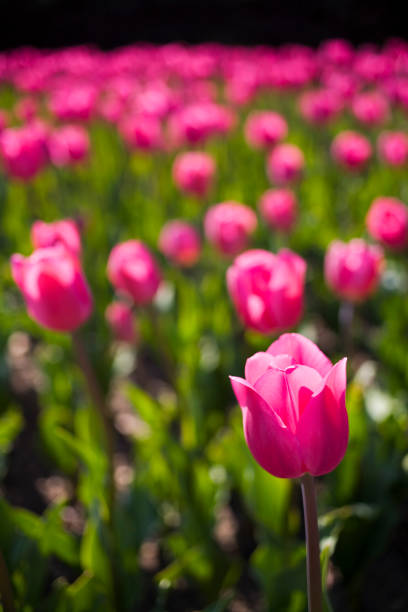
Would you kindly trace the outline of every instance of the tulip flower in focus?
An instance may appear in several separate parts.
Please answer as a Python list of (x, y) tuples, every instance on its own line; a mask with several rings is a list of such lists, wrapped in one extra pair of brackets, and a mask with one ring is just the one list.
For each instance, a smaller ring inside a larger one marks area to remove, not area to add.
[(57, 166), (64, 166), (81, 162), (88, 157), (90, 145), (88, 133), (81, 125), (66, 125), (54, 130), (49, 136), (47, 145), (51, 162)]
[(324, 475), (336, 468), (345, 454), (348, 442), (348, 419), (345, 402), (346, 382), (346, 358), (333, 365), (314, 343), (300, 334), (282, 334), (265, 352), (258, 352), (246, 361), (244, 378), (230, 376), (231, 383), (242, 412), (245, 439), (254, 458), (260, 466), (273, 475), (282, 478), (298, 478), (307, 473), (316, 476)]
[(123, 302), (116, 301), (108, 305), (105, 312), (106, 319), (109, 324), (116, 339), (123, 342), (134, 343), (137, 336), (133, 313), (131, 308)]
[(349, 131), (343, 131), (338, 134), (332, 142), (331, 153), (334, 160), (347, 169), (357, 171), (364, 167), (372, 155), (372, 148), (370, 143), (367, 138), (357, 132)]
[(279, 185), (284, 185), (295, 181), (299, 179), (303, 170), (305, 161), (303, 153), (296, 145), (285, 143), (278, 145), (272, 150), (267, 159), (267, 172), (271, 181)]
[(265, 192), (260, 199), (259, 204), (259, 208), (262, 216), (266, 222), (271, 228), (279, 230), (283, 232), (289, 232), (292, 228), (296, 219), (296, 215), (297, 201), (294, 192), (288, 189), (270, 189)]
[(260, 249), (255, 249), (244, 252), (237, 257), (227, 271), (227, 285), (230, 296), (244, 325), (265, 334), (275, 333), (295, 326), (300, 320), (303, 310), (306, 263), (300, 256), (287, 249), (283, 249), (276, 254)]
[(187, 152), (178, 155), (174, 161), (172, 173), (175, 184), (184, 192), (200, 197), (205, 196), (211, 187), (215, 172), (215, 161), (209, 154), (200, 152)]
[(352, 302), (359, 302), (370, 296), (377, 288), (384, 266), (384, 257), (381, 247), (370, 245), (361, 239), (354, 239), (347, 243), (336, 241), (332, 242), (327, 249), (324, 265), (325, 278), (328, 285), (338, 296)]
[(66, 219), (50, 223), (39, 221), (34, 222), (31, 228), (31, 240), (33, 245), (36, 249), (54, 246), (58, 244), (63, 244), (67, 250), (71, 252), (74, 256), (79, 257), (81, 252), (81, 239), (77, 224), (71, 219)]
[(254, 112), (249, 115), (245, 125), (245, 137), (249, 145), (256, 149), (269, 149), (287, 136), (288, 128), (286, 120), (278, 113), (270, 111)]
[(110, 253), (107, 266), (107, 272), (109, 280), (118, 291), (130, 296), (134, 300), (136, 304), (142, 305), (151, 302), (155, 295), (159, 287), (161, 280), (161, 276), (160, 271), (154, 259), (149, 250), (141, 241), (135, 240), (129, 240), (115, 246)]
[(175, 220), (165, 224), (161, 231), (159, 238), (159, 247), (165, 256), (179, 265), (186, 267), (194, 265), (197, 261), (200, 255), (201, 249), (201, 242), (199, 234), (193, 226), (183, 221)]
[(205, 216), (204, 223), (204, 229), (207, 240), (213, 244), (220, 252), (226, 255), (236, 255), (247, 247), (249, 236), (255, 231), (257, 224), (257, 219), (255, 213), (248, 206), (232, 201), (217, 204), (209, 208)]
[(394, 249), (400, 249), (407, 245), (408, 241), (408, 208), (403, 202), (396, 198), (390, 197), (379, 197), (374, 200), (367, 215), (366, 222), (367, 228), (371, 236), (385, 245)]
[(24, 297), (29, 315), (39, 324), (54, 331), (67, 332), (72, 332), (89, 318), (92, 308), (92, 297), (78, 258), (68, 251), (62, 244), (50, 247), (37, 249), (29, 258), (15, 253), (11, 258), (12, 276)]
[(378, 154), (382, 161), (393, 166), (400, 166), (405, 164), (408, 159), (408, 136), (403, 132), (384, 132), (379, 135), (377, 142), (377, 146)]

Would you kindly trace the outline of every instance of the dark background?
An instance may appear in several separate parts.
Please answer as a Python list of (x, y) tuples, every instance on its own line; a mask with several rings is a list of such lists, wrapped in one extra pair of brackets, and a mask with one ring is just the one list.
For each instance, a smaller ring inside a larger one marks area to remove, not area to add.
[(295, 42), (317, 45), (320, 41), (330, 37), (346, 37), (354, 43), (371, 42), (380, 43), (393, 36), (408, 38), (407, 0), (401, 2), (345, 0), (268, 0), (87, 0), (71, 2), (64, 0), (0, 0), (0, 48), (6, 49), (24, 45), (32, 45), (40, 47), (56, 47), (84, 43), (93, 43), (105, 49), (138, 41), (148, 41), (159, 43), (178, 40), (192, 43), (215, 41), (233, 44), (278, 44), (286, 42)]

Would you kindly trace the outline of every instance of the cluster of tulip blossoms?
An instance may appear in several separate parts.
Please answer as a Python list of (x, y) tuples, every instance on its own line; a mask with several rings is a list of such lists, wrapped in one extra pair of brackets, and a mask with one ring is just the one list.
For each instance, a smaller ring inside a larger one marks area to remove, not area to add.
[[(129, 151), (175, 153), (171, 178), (179, 190), (206, 205), (217, 176), (216, 160), (201, 149), (209, 140), (222, 137), (236, 128), (240, 109), (265, 92), (295, 92), (298, 112), (305, 121), (319, 128), (348, 113), (356, 124), (379, 129), (376, 145), (378, 159), (387, 166), (402, 167), (408, 162), (408, 134), (383, 129), (394, 109), (408, 109), (408, 45), (395, 40), (380, 51), (370, 47), (354, 50), (346, 41), (328, 41), (316, 51), (294, 45), (281, 48), (232, 49), (213, 44), (192, 48), (172, 44), (163, 47), (137, 46), (107, 53), (82, 48), (55, 52), (23, 51), (0, 55), (0, 79), (13, 84), (24, 95), (11, 113), (0, 113), (0, 157), (5, 174), (29, 182), (48, 163), (59, 166), (83, 162), (91, 154), (87, 125), (92, 118), (113, 124)], [(232, 387), (242, 409), (245, 438), (256, 461), (273, 476), (302, 479), (307, 517), (307, 536), (313, 549), (313, 495), (309, 478), (333, 471), (344, 455), (348, 439), (348, 423), (345, 405), (346, 359), (333, 365), (314, 343), (299, 334), (284, 333), (266, 350), (247, 359), (244, 378), (231, 377)], [(176, 266), (192, 267), (200, 260), (203, 236), (222, 257), (231, 259), (226, 278), (229, 295), (244, 326), (266, 335), (280, 333), (297, 325), (303, 315), (306, 260), (287, 248), (275, 253), (260, 249), (248, 249), (259, 220), (253, 207), (231, 200), (208, 206), (201, 229), (181, 219), (170, 220), (161, 230), (157, 248)], [(42, 326), (62, 332), (74, 332), (92, 313), (92, 296), (81, 267), (81, 238), (74, 220), (67, 219), (53, 223), (34, 222), (31, 235), (35, 251), (28, 257), (13, 255), (11, 262), (13, 277), (24, 297), (29, 315)], [(386, 263), (383, 248), (402, 249), (408, 242), (408, 206), (394, 197), (379, 193), (366, 214), (366, 229), (374, 244), (359, 236), (346, 243), (337, 240), (327, 246), (324, 264), (325, 283), (346, 303), (362, 302), (376, 290)], [(289, 234), (297, 223), (299, 204), (295, 186), (301, 180), (308, 162), (300, 147), (287, 141), (291, 131), (286, 118), (273, 110), (251, 111), (242, 129), (248, 147), (265, 152), (266, 175), (273, 186), (259, 198), (258, 209), (262, 221), (274, 231)], [(107, 262), (107, 274), (119, 297), (107, 308), (106, 318), (118, 340), (136, 342), (135, 308), (152, 302), (163, 278), (151, 250), (137, 238), (114, 246)], [(373, 156), (372, 142), (357, 130), (344, 130), (336, 134), (330, 147), (333, 164), (351, 177), (365, 169)], [(316, 548), (309, 559), (309, 596), (314, 610), (320, 610)], [(223, 82), (223, 104), (219, 102), (214, 76)]]

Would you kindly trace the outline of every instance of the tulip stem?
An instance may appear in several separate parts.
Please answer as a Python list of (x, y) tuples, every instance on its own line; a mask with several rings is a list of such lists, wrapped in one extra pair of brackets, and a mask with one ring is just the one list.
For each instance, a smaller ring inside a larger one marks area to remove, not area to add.
[(308, 608), (309, 612), (322, 612), (322, 588), (320, 558), (319, 533), (318, 528), (316, 497), (314, 480), (311, 475), (305, 474), (301, 479), (301, 485), (303, 501), (307, 556), (307, 579), (308, 601)]
[(100, 417), (104, 432), (106, 447), (108, 466), (108, 502), (109, 522), (111, 523), (113, 519), (114, 499), (115, 495), (114, 482), (114, 433), (111, 419), (106, 402), (83, 342), (79, 334), (75, 331), (72, 335), (72, 344), (76, 359), (83, 373), (91, 400), (95, 407)]
[(346, 354), (350, 354), (352, 352), (353, 336), (354, 304), (348, 301), (343, 301), (340, 305), (338, 314), (340, 331), (343, 338), (344, 345), (344, 349)]
[(1, 602), (3, 606), (5, 612), (15, 612), (13, 593), (8, 570), (3, 556), (0, 550), (0, 594)]

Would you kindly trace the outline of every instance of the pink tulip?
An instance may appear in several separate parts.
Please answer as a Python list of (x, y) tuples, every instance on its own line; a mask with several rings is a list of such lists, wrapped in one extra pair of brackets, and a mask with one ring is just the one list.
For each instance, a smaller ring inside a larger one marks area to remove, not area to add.
[(71, 164), (75, 164), (83, 161), (88, 157), (90, 145), (88, 133), (81, 125), (65, 125), (51, 132), (48, 141), (49, 156), (53, 164), (57, 166), (63, 166)]
[(330, 244), (326, 253), (324, 266), (325, 278), (328, 285), (337, 295), (344, 299), (354, 302), (362, 301), (373, 293), (377, 288), (384, 265), (383, 251), (380, 247), (367, 244), (363, 239), (354, 239), (347, 243), (339, 241), (334, 241)]
[(81, 239), (77, 224), (72, 219), (66, 219), (50, 223), (39, 221), (34, 222), (31, 228), (31, 240), (35, 249), (46, 248), (61, 244), (76, 257), (80, 257), (81, 247)]
[(244, 433), (247, 444), (254, 458), (261, 467), (276, 477), (287, 478), (298, 478), (308, 473), (316, 477), (325, 474), (336, 468), (345, 454), (348, 442), (348, 419), (345, 402), (346, 380), (346, 357), (333, 365), (314, 343), (300, 334), (282, 334), (265, 352), (258, 352), (246, 361), (245, 379), (232, 376), (230, 378), (235, 395), (242, 410)]
[(334, 159), (341, 165), (350, 170), (358, 171), (364, 167), (372, 155), (372, 148), (370, 142), (362, 135), (356, 132), (350, 131), (343, 131), (338, 134), (332, 142), (331, 153)]
[(53, 91), (50, 99), (49, 106), (52, 113), (61, 121), (74, 121), (78, 120), (85, 121), (89, 121), (92, 117), (96, 108), (98, 93), (93, 85), (83, 83), (83, 84), (68, 83), (63, 86)]
[(403, 132), (382, 132), (378, 138), (377, 145), (378, 154), (382, 161), (393, 166), (400, 166), (405, 164), (408, 159), (408, 136)]
[(161, 281), (161, 277), (159, 269), (155, 261), (147, 247), (141, 241), (135, 240), (130, 240), (119, 244), (114, 247), (111, 252), (108, 260), (107, 269), (108, 278), (116, 289), (132, 297), (136, 304), (142, 305), (151, 302), (157, 291)]
[(288, 128), (286, 120), (278, 113), (270, 111), (264, 111), (262, 112), (252, 112), (249, 116), (245, 124), (245, 137), (249, 145), (256, 149), (269, 149), (287, 136)]
[(26, 258), (18, 254), (12, 255), (11, 264), (13, 278), (22, 293), (25, 300), (30, 317), (43, 326), (56, 331), (67, 332), (76, 330), (90, 315), (92, 308), (92, 297), (78, 259), (61, 244), (51, 247), (38, 249), (30, 256)]
[(17, 128), (7, 128), (0, 134), (0, 153), (5, 170), (10, 176), (24, 181), (28, 181), (38, 174), (46, 164), (48, 159), (46, 144), (46, 135), (42, 127), (36, 124), (29, 124), (29, 125)]
[(302, 115), (305, 119), (312, 123), (321, 124), (325, 124), (331, 121), (339, 114), (343, 107), (343, 104), (340, 96), (335, 90), (329, 89), (318, 90), (305, 92), (299, 99), (299, 108)]
[(226, 255), (235, 255), (246, 248), (250, 235), (256, 230), (257, 220), (255, 213), (248, 206), (232, 201), (217, 204), (209, 208), (205, 216), (204, 223), (204, 229), (207, 240), (213, 244), (222, 253)]
[(367, 92), (356, 95), (352, 103), (352, 110), (355, 117), (361, 122), (367, 125), (381, 125), (388, 119), (389, 113), (389, 106), (385, 97), (378, 92)]
[(131, 150), (152, 151), (156, 151), (163, 148), (163, 135), (160, 121), (156, 118), (143, 115), (131, 115), (123, 120), (120, 125), (120, 131), (126, 143)]
[(192, 225), (182, 221), (174, 220), (165, 224), (161, 231), (159, 239), (159, 247), (165, 256), (179, 265), (187, 267), (194, 265), (197, 261), (200, 255), (201, 249), (201, 241), (198, 233)]
[(293, 327), (299, 322), (303, 311), (303, 300), (306, 269), (306, 262), (298, 255), (287, 249), (283, 249), (276, 254), (260, 249), (245, 252), (237, 257), (227, 272), (227, 284), (229, 293), (233, 302), (244, 325), (265, 334), (269, 334)]
[(267, 172), (271, 181), (279, 185), (283, 185), (295, 181), (299, 179), (302, 173), (304, 165), (304, 156), (301, 150), (295, 145), (285, 143), (276, 146), (269, 155), (267, 161)]
[(354, 51), (351, 45), (347, 40), (339, 39), (331, 39), (333, 40), (324, 41), (320, 47), (318, 52), (323, 64), (324, 65), (328, 63), (341, 67), (349, 67), (354, 57)]
[(368, 230), (371, 236), (391, 248), (398, 249), (405, 247), (408, 241), (408, 207), (397, 198), (389, 197), (379, 197), (374, 200), (367, 215), (366, 222)]
[(297, 201), (294, 192), (288, 189), (270, 189), (263, 194), (259, 202), (259, 208), (262, 216), (266, 222), (271, 228), (287, 232), (291, 230), (295, 222), (296, 218)]
[(134, 343), (137, 337), (135, 324), (132, 310), (126, 303), (116, 301), (108, 305), (105, 312), (106, 319), (109, 324), (116, 339), (123, 342)]
[(215, 172), (215, 161), (209, 154), (200, 152), (186, 152), (178, 155), (174, 161), (172, 173), (175, 184), (183, 191), (187, 193), (202, 197), (206, 195), (211, 187)]

